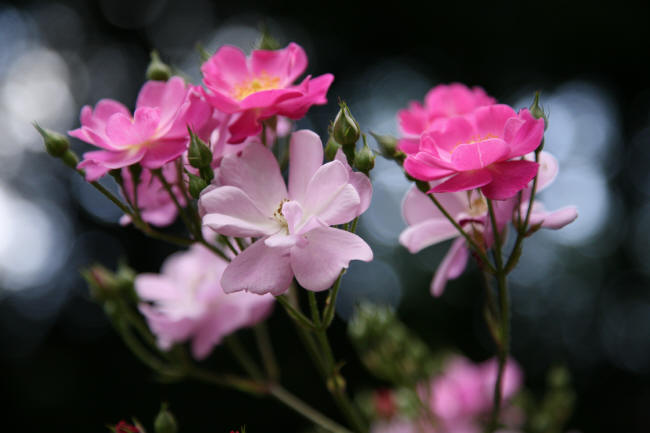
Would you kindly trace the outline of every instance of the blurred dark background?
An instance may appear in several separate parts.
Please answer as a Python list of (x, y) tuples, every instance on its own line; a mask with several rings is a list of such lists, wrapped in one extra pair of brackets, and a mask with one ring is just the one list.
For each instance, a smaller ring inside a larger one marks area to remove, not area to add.
[[(540, 394), (548, 367), (559, 363), (569, 366), (579, 400), (569, 427), (586, 432), (646, 432), (650, 423), (650, 197), (650, 89), (648, 4), (624, 7), (623, 3), (599, 6), (592, 2), (530, 2), (500, 7), (488, 1), (476, 6), (465, 2), (395, 3), (362, 7), (351, 3), (162, 1), (77, 1), (0, 2), (0, 292), (0, 381), (3, 431), (40, 432), (102, 432), (105, 424), (136, 416), (149, 426), (162, 400), (169, 402), (184, 432), (225, 432), (246, 423), (249, 432), (296, 431), (308, 424), (280, 404), (198, 384), (161, 384), (130, 354), (91, 299), (77, 269), (97, 261), (112, 268), (121, 256), (139, 271), (155, 271), (173, 249), (116, 224), (120, 212), (44, 152), (30, 121), (62, 132), (77, 127), (79, 108), (107, 96), (132, 106), (144, 76), (150, 49), (157, 48), (164, 59), (199, 81), (197, 41), (212, 51), (225, 42), (251, 50), (262, 22), (283, 45), (294, 40), (307, 49), (312, 75), (331, 72), (336, 76), (327, 107), (315, 107), (299, 125), (325, 134), (328, 121), (335, 116), (337, 96), (346, 99), (364, 130), (397, 134), (396, 112), (436, 84), (454, 81), (483, 86), (492, 96), (517, 108), (529, 105), (534, 89), (542, 90), (542, 103), (551, 113), (545, 146), (560, 159), (561, 175), (542, 197), (550, 210), (575, 203), (581, 215), (574, 224), (558, 232), (540, 232), (526, 244), (520, 266), (512, 276), (513, 356), (525, 367), (527, 387)], [(443, 298), (433, 299), (428, 292), (429, 278), (447, 248), (441, 245), (411, 257), (396, 241), (403, 226), (398, 205), (408, 185), (396, 166), (378, 159), (374, 172), (375, 192), (371, 209), (361, 220), (360, 231), (375, 249), (375, 263), (353, 265), (346, 277), (338, 309), (341, 318), (347, 318), (356, 299), (365, 297), (396, 305), (401, 318), (434, 348), (452, 347), (479, 361), (491, 357), (492, 349), (481, 318), (481, 283), (475, 270), (450, 283)], [(284, 314), (278, 309), (269, 322), (288, 387), (334, 417), (338, 416)], [(353, 392), (371, 382), (345, 338), (345, 322), (338, 319), (332, 331), (337, 356), (347, 361), (343, 371)], [(218, 369), (236, 369), (225, 350), (217, 349), (210, 362)]]

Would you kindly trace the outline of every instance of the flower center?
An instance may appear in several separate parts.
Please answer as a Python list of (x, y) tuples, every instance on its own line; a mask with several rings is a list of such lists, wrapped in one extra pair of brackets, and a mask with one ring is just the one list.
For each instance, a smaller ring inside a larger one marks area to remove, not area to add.
[(259, 91), (277, 89), (280, 84), (280, 78), (268, 75), (266, 72), (262, 72), (259, 76), (241, 82), (235, 85), (232, 93), (234, 98), (241, 101), (250, 95)]
[(488, 209), (486, 201), (481, 195), (473, 200), (470, 200), (468, 208), (468, 214), (473, 217), (479, 217), (484, 215), (487, 213)]
[(282, 210), (284, 203), (290, 201), (286, 198), (282, 200), (273, 214), (273, 218), (288, 232), (288, 223), (286, 219), (282, 213)]

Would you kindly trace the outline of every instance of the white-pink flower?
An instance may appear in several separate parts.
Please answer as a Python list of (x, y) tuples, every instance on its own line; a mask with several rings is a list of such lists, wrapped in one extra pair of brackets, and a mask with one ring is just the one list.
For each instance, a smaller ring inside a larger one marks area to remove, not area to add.
[(219, 283), (227, 263), (204, 247), (196, 244), (187, 251), (175, 253), (165, 261), (160, 274), (147, 273), (138, 275), (135, 281), (135, 289), (142, 302), (139, 309), (146, 318), (150, 328), (157, 338), (159, 347), (166, 351), (174, 344), (192, 340), (192, 355), (198, 359), (205, 358), (223, 338), (241, 328), (251, 326), (263, 320), (271, 313), (274, 302), (273, 296), (242, 293), (226, 294)]
[(346, 163), (336, 160), (323, 165), (323, 147), (320, 139), (313, 131), (303, 130), (292, 134), (290, 142), (290, 159), (288, 189), (285, 184), (277, 162), (270, 150), (259, 144), (251, 144), (238, 155), (224, 156), (219, 170), (220, 186), (204, 192), (200, 199), (200, 208), (203, 215), (203, 224), (216, 232), (227, 236), (260, 238), (231, 261), (225, 271), (221, 283), (226, 292), (245, 290), (257, 293), (281, 294), (287, 290), (294, 276), (301, 286), (314, 292), (328, 289), (351, 260), (371, 261), (373, 256), (370, 248), (358, 235), (330, 226), (348, 223), (367, 209), (372, 190), (369, 180), (359, 173), (354, 173)]
[[(408, 226), (400, 235), (399, 241), (413, 254), (427, 247), (451, 239), (455, 239), (436, 272), (431, 284), (431, 293), (435, 296), (441, 296), (448, 280), (459, 277), (465, 269), (469, 255), (469, 250), (465, 240), (458, 231), (438, 209), (428, 197), (414, 186), (407, 193), (402, 204), (402, 214)], [(468, 195), (467, 191), (433, 194), (437, 199), (460, 226), (466, 231), (472, 234), (480, 234), (489, 248), (493, 242), (487, 204), (483, 197), (474, 190)], [(541, 228), (560, 229), (577, 218), (576, 206), (569, 206), (553, 212), (547, 212), (540, 201), (534, 201), (529, 224), (533, 226), (541, 223)], [(557, 160), (549, 152), (541, 152), (537, 191), (541, 191), (553, 182), (558, 170)], [(518, 197), (516, 196), (508, 200), (493, 202), (497, 223), (500, 231), (513, 217), (513, 210), (517, 207)], [(522, 192), (522, 220), (525, 216), (532, 186), (532, 182)]]

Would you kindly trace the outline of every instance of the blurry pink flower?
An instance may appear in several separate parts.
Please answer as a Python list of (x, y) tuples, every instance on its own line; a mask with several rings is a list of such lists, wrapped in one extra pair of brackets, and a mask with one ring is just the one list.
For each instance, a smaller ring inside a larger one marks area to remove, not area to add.
[[(447, 240), (456, 238), (443, 260), (437, 269), (431, 284), (431, 293), (435, 296), (441, 296), (448, 280), (457, 278), (465, 269), (469, 255), (469, 249), (458, 231), (431, 201), (429, 197), (413, 186), (407, 193), (402, 203), (402, 214), (408, 226), (400, 235), (399, 242), (413, 254), (427, 247)], [(490, 247), (494, 239), (489, 219), (486, 200), (474, 190), (469, 195), (465, 192), (434, 194), (437, 199), (460, 226), (467, 232), (484, 241), (486, 247)], [(554, 212), (546, 212), (540, 202), (534, 201), (529, 226), (541, 223), (542, 228), (559, 229), (573, 221), (578, 216), (574, 206), (569, 206)], [(557, 160), (547, 152), (541, 152), (537, 191), (543, 190), (552, 182), (558, 171)], [(513, 217), (513, 212), (517, 206), (518, 196), (507, 200), (494, 202), (495, 215), (500, 232)], [(531, 189), (532, 182), (522, 193), (522, 218), (524, 218)]]
[(158, 345), (165, 351), (174, 344), (192, 340), (192, 354), (197, 359), (205, 358), (223, 338), (241, 328), (251, 326), (265, 319), (271, 312), (274, 301), (273, 296), (244, 293), (226, 294), (219, 283), (227, 263), (202, 246), (194, 245), (188, 251), (178, 252), (168, 258), (164, 263), (160, 274), (139, 274), (135, 281), (135, 290), (142, 301), (140, 309), (158, 340)]
[(538, 166), (534, 161), (511, 159), (523, 156), (535, 150), (542, 140), (544, 129), (544, 119), (535, 119), (527, 109), (523, 109), (517, 114), (510, 106), (498, 104), (478, 108), (468, 115), (454, 117), (438, 122), (422, 135), (418, 152), (409, 154), (404, 163), (404, 168), (409, 174), (417, 179), (428, 181), (446, 178), (443, 182), (434, 187), (431, 191), (436, 193), (462, 191), (480, 188), (485, 197), (498, 200), (508, 199), (524, 188), (537, 172)]
[[(137, 203), (142, 220), (155, 226), (162, 227), (172, 224), (178, 215), (178, 211), (172, 199), (169, 195), (158, 177), (153, 175), (151, 171), (147, 169), (143, 169), (140, 175), (138, 186)], [(162, 167), (162, 173), (165, 178), (171, 185), (177, 199), (182, 206), (186, 204), (184, 196), (177, 186), (177, 170), (174, 163), (168, 163)], [(132, 175), (129, 169), (125, 167), (121, 171), (124, 187), (122, 194), (127, 197), (129, 202), (133, 202), (134, 198), (134, 192)], [(128, 225), (131, 221), (130, 215), (124, 215), (120, 220), (121, 225)]]
[[(481, 431), (479, 419), (491, 409), (493, 402), (493, 396), (497, 370), (497, 362), (495, 358), (480, 364), (475, 364), (463, 357), (457, 356), (447, 362), (442, 374), (433, 378), (429, 384), (420, 389), (420, 395), (428, 404), (432, 413), (441, 422), (441, 430), (445, 432), (465, 432), (472, 433)], [(520, 388), (522, 383), (522, 371), (513, 359), (509, 359), (505, 367), (502, 385), (503, 405), (507, 406), (509, 401)]]
[(420, 137), (424, 131), (440, 120), (460, 115), (468, 114), (480, 106), (491, 105), (496, 102), (494, 98), (490, 96), (480, 87), (469, 88), (462, 83), (452, 83), (447, 85), (442, 84), (434, 87), (425, 95), (424, 106), (419, 102), (412, 101), (407, 109), (403, 109), (398, 112), (399, 125), (402, 136), (398, 144), (399, 149), (408, 154), (418, 152)]
[(93, 110), (89, 105), (82, 108), (81, 115), (81, 127), (69, 132), (70, 135), (103, 149), (84, 153), (84, 159), (78, 167), (86, 170), (86, 179), (90, 181), (98, 179), (112, 169), (116, 169), (139, 163), (145, 168), (152, 169), (159, 168), (168, 162), (177, 158), (186, 150), (188, 142), (187, 125), (195, 129), (200, 128), (210, 115), (211, 110), (208, 104), (187, 88), (182, 78), (173, 76), (168, 82), (149, 81), (142, 87), (137, 99), (135, 111), (133, 117), (126, 107), (120, 103), (109, 99), (100, 100)]
[(358, 236), (347, 231), (330, 227), (348, 222), (361, 214), (367, 207), (371, 191), (370, 182), (359, 182), (355, 173), (340, 161), (333, 161), (323, 165), (323, 148), (320, 138), (312, 131), (302, 130), (292, 134), (290, 142), (289, 180), (287, 189), (276, 160), (270, 150), (258, 144), (251, 144), (238, 155), (228, 155), (222, 160), (219, 174), (221, 186), (203, 192), (199, 203), (204, 225), (221, 234), (228, 236), (260, 238), (236, 257), (227, 267), (222, 278), (222, 285), (226, 292), (245, 290), (257, 293), (281, 294), (287, 290), (294, 276), (304, 288), (314, 291), (325, 290), (331, 286), (341, 271), (352, 260), (371, 261), (372, 252), (367, 244)]
[(327, 103), (326, 94), (333, 79), (333, 75), (325, 74), (313, 79), (309, 75), (298, 85), (293, 84), (307, 67), (307, 58), (303, 48), (292, 42), (284, 49), (272, 51), (266, 50), (254, 50), (248, 58), (238, 47), (226, 46), (219, 49), (201, 68), (207, 90), (205, 94), (208, 101), (219, 111), (230, 114), (241, 113), (229, 127), (229, 143), (238, 143), (250, 136), (257, 135), (262, 129), (260, 121), (278, 115), (294, 119), (302, 118), (312, 105), (321, 105)]

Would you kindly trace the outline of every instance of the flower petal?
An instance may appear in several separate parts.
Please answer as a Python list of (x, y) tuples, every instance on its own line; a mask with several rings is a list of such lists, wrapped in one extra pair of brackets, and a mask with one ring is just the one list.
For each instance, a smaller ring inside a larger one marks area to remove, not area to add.
[(509, 151), (507, 144), (502, 139), (489, 139), (478, 142), (469, 144), (462, 144), (456, 147), (451, 156), (451, 161), (455, 169), (459, 171), (475, 170), (483, 168), (497, 161), (504, 160)]
[(465, 243), (465, 239), (461, 237), (453, 242), (449, 250), (441, 263), (437, 269), (431, 284), (431, 291), (432, 295), (437, 297), (442, 295), (446, 284), (449, 279), (454, 279), (461, 275), (466, 266), (469, 255), (469, 251)]
[(290, 250), (283, 248), (270, 248), (266, 246), (263, 239), (259, 239), (234, 258), (225, 270), (220, 283), (226, 293), (230, 293), (243, 290), (259, 294), (270, 293), (274, 295), (280, 295), (287, 290), (293, 279), (293, 274), (290, 263)]
[(287, 198), (287, 191), (277, 161), (271, 151), (260, 144), (251, 144), (242, 151), (241, 156), (230, 155), (223, 158), (220, 168), (220, 177), (223, 184), (237, 187), (244, 191), (263, 214), (270, 217), (276, 212), (283, 199)]
[(306, 188), (305, 199), (302, 204), (305, 215), (316, 216), (328, 225), (334, 225), (347, 222), (358, 216), (360, 198), (355, 188), (349, 184), (349, 173), (345, 166), (338, 161), (332, 161), (318, 168)]
[(487, 168), (492, 177), (492, 181), (481, 188), (481, 190), (488, 199), (504, 200), (514, 196), (519, 191), (526, 187), (529, 181), (533, 179), (537, 173), (539, 164), (534, 162), (523, 160), (513, 160), (493, 164)]
[(288, 189), (290, 198), (300, 202), (304, 201), (307, 187), (311, 179), (322, 164), (323, 160), (323, 147), (319, 136), (311, 130), (300, 130), (291, 134), (290, 145), (290, 153), (289, 174)]
[(373, 257), (372, 249), (358, 236), (347, 231), (329, 227), (323, 227), (311, 231), (305, 235), (308, 242), (304, 247), (292, 247), (291, 252), (291, 266), (300, 285), (311, 291), (320, 291), (328, 289), (334, 282), (339, 275), (342, 269), (347, 268), (351, 260), (371, 261)]
[(424, 248), (460, 235), (457, 229), (446, 219), (429, 219), (408, 227), (400, 234), (399, 239), (400, 244), (404, 246), (412, 253), (416, 253)]
[(493, 179), (491, 172), (487, 169), (482, 169), (480, 170), (464, 171), (448, 179), (431, 189), (430, 192), (439, 193), (461, 191), (472, 190), (470, 189), (478, 188), (490, 183)]
[(216, 232), (227, 236), (248, 237), (258, 237), (275, 233), (280, 229), (280, 225), (272, 217), (261, 212), (249, 196), (239, 188), (231, 186), (222, 186), (213, 189), (201, 195), (200, 199), (200, 207), (205, 214), (203, 218), (203, 225), (209, 227)]

